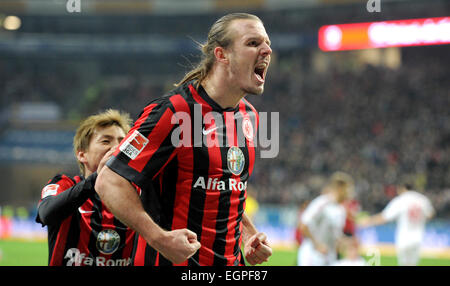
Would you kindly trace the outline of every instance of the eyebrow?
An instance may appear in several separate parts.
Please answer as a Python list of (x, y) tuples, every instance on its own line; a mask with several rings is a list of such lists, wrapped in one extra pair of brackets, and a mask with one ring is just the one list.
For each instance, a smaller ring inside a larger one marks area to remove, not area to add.
[(98, 136), (98, 140), (105, 139), (113, 139), (114, 137), (110, 135), (106, 134), (101, 135), (99, 138)]

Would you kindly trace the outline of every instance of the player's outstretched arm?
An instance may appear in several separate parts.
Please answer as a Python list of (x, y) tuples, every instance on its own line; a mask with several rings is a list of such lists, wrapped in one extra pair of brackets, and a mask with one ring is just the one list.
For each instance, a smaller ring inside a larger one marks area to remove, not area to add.
[(357, 223), (358, 226), (363, 228), (368, 227), (375, 226), (387, 223), (387, 220), (383, 217), (382, 213), (378, 214), (368, 217), (361, 218)]
[(186, 229), (170, 231), (166, 231), (160, 228), (151, 218), (144, 209), (136, 191), (130, 182), (110, 169), (106, 165), (99, 174), (95, 185), (95, 189), (103, 202), (114, 215), (125, 224), (139, 233), (148, 243), (165, 257), (175, 264), (181, 263), (193, 255), (200, 248), (200, 244), (197, 240), (196, 234)]

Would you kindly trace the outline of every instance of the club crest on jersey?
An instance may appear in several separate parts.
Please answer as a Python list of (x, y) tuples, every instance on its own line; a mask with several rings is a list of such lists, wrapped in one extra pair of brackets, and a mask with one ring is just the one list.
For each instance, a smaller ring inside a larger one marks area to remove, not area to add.
[(132, 135), (128, 137), (124, 143), (120, 145), (119, 150), (131, 159), (133, 160), (140, 154), (147, 144), (150, 141), (137, 130), (135, 130), (132, 134)]
[(244, 136), (250, 141), (252, 141), (254, 137), (254, 132), (252, 123), (250, 119), (246, 117), (246, 119), (245, 117), (242, 124), (242, 128)]
[(42, 191), (41, 196), (42, 199), (48, 196), (55, 196), (57, 193), (57, 189), (58, 191), (59, 185), (57, 184), (50, 184), (46, 186), (45, 186)]
[(231, 172), (232, 174), (236, 175), (240, 175), (242, 172), (244, 168), (245, 162), (245, 158), (243, 153), (239, 147), (233, 146), (228, 150), (227, 157), (228, 168)]
[(107, 255), (112, 254), (118, 249), (120, 242), (120, 236), (115, 230), (111, 229), (105, 229), (98, 233), (97, 237), (97, 241), (96, 245), (98, 250), (102, 253)]

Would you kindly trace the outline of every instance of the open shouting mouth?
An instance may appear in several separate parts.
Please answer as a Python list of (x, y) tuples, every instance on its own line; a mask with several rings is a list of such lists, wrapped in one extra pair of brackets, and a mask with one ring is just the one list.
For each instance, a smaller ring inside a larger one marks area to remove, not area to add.
[(268, 63), (267, 62), (264, 62), (260, 63), (255, 66), (254, 73), (259, 83), (264, 83), (267, 69), (268, 65)]

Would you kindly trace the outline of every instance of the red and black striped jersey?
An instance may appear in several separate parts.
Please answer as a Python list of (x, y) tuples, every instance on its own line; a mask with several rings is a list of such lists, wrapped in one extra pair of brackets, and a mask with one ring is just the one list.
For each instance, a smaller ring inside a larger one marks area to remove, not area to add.
[[(211, 99), (201, 85), (196, 90), (192, 81), (175, 89), (168, 94), (151, 102), (144, 108), (135, 124), (107, 164), (111, 169), (135, 184), (142, 189), (141, 197), (144, 207), (162, 228), (168, 230), (186, 228), (196, 233), (201, 246), (195, 255), (180, 265), (244, 265), (244, 260), (241, 253), (242, 216), (245, 208), (247, 182), (253, 170), (255, 155), (254, 137), (259, 120), (255, 108), (243, 98), (235, 108), (224, 109)], [(169, 261), (149, 246), (142, 237), (138, 237), (135, 247), (134, 265), (172, 265)]]
[(58, 175), (49, 181), (42, 191), (38, 207), (37, 222), (47, 226), (48, 234), (49, 259), (47, 263), (51, 266), (126, 266), (131, 265), (131, 257), (135, 236), (135, 232), (117, 220), (101, 201), (94, 189), (96, 173), (85, 179), (77, 175), (72, 178), (65, 175)]

